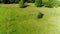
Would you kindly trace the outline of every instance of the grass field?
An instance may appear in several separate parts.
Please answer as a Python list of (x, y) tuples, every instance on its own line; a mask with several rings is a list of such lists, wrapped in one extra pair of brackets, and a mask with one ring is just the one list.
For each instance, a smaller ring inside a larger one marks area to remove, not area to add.
[[(24, 8), (19, 8), (18, 4), (0, 4), (0, 34), (60, 34), (60, 7), (56, 8), (52, 8), (40, 7), (39, 8), (35, 7), (35, 5), (31, 3), (30, 3), (26, 5), (30, 5), (28, 7)], [(43, 13), (44, 14), (43, 18), (39, 19), (38, 20), (37, 16), (39, 12)]]

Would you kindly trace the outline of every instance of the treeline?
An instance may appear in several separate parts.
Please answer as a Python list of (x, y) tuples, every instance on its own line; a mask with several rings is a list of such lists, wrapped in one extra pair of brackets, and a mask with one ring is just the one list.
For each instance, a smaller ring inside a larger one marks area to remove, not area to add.
[[(18, 2), (22, 0), (0, 0), (0, 3), (8, 4), (13, 3), (20, 3)], [(24, 2), (33, 3), (36, 1), (34, 0), (24, 0)]]
[(11, 3), (17, 3), (21, 0), (0, 0), (0, 3), (8, 4)]
[(0, 0), (0, 3), (9, 4), (18, 3), (20, 7), (23, 7), (21, 8), (26, 7), (26, 2), (29, 3), (33, 3), (38, 7), (42, 7), (43, 6), (48, 7), (52, 7), (57, 6), (55, 7), (60, 6), (60, 1), (58, 0)]
[[(49, 7), (49, 8), (56, 7), (60, 6), (60, 1), (59, 0), (30, 0), (31, 2), (34, 2), (37, 7), (42, 7), (42, 6)], [(20, 0), (19, 5), (21, 8), (24, 8), (27, 5), (25, 3), (26, 0)], [(29, 0), (28, 0), (29, 1)]]

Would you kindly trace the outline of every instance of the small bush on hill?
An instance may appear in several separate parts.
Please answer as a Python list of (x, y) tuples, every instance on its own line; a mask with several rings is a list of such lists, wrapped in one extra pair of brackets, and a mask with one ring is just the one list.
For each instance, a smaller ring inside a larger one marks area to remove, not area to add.
[(19, 7), (22, 8), (26, 7), (25, 6), (24, 0), (21, 0), (19, 3)]
[(35, 4), (37, 7), (41, 7), (42, 5), (42, 0), (35, 0)]

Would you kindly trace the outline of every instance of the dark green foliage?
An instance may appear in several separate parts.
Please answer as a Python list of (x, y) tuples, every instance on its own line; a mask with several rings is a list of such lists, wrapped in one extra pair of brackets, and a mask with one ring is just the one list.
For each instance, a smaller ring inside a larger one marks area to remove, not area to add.
[(60, 6), (60, 1), (56, 0), (35, 0), (35, 5), (38, 7), (43, 7), (41, 6), (50, 7), (48, 8), (56, 7)]
[(19, 3), (20, 0), (15, 0), (15, 3)]
[(53, 7), (54, 7), (55, 0), (50, 0), (46, 3), (46, 7), (52, 8)]
[(35, 0), (35, 4), (37, 7), (41, 7), (42, 5), (42, 0)]
[(51, 8), (54, 7), (58, 7), (60, 5), (60, 1), (56, 0), (49, 0), (43, 4), (45, 5), (43, 6)]
[(11, 3), (19, 3), (20, 0), (0, 0), (0, 3), (10, 4)]
[(9, 4), (9, 0), (4, 0), (4, 2), (2, 3)]
[(1, 3), (5, 0), (0, 0), (0, 4)]
[(34, 3), (36, 1), (34, 0), (27, 0), (28, 3)]
[(46, 6), (45, 7), (53, 8), (51, 7), (56, 7), (60, 6), (60, 1), (58, 0), (0, 0), (0, 3), (9, 4), (15, 3), (19, 3), (19, 6), (22, 7), (26, 7), (25, 4), (25, 2), (32, 3), (36, 3), (34, 4), (38, 7)]
[(21, 0), (19, 3), (19, 7), (22, 8), (26, 7), (25, 6), (25, 0)]
[(59, 7), (60, 5), (60, 1), (56, 1), (54, 5), (55, 7)]
[(16, 1), (14, 0), (8, 0), (11, 2), (9, 3), (14, 3)]

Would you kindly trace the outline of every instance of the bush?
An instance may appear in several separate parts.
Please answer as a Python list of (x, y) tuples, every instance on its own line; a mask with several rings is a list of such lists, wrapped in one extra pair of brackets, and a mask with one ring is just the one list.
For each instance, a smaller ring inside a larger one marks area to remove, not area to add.
[(57, 7), (59, 7), (60, 5), (60, 1), (56, 1), (54, 6)]
[(25, 6), (25, 2), (26, 1), (22, 0), (19, 2), (19, 7), (22, 8), (26, 7)]
[(57, 4), (58, 0), (48, 0), (48, 1), (44, 4), (46, 8), (47, 7), (51, 8), (57, 5), (58, 3)]
[(37, 7), (41, 7), (42, 5), (42, 0), (35, 0), (35, 4)]
[(49, 8), (56, 7), (60, 6), (60, 1), (56, 0), (35, 0), (35, 5), (38, 7), (42, 6), (49, 7)]
[(49, 3), (44, 6), (47, 7), (52, 8), (53, 6), (53, 4)]

